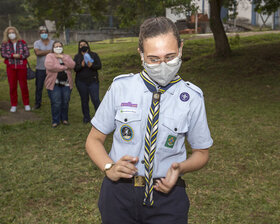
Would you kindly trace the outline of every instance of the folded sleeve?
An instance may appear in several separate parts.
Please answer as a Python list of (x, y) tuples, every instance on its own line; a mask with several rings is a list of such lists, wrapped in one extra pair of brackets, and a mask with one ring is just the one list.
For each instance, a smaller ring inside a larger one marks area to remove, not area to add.
[(205, 107), (204, 100), (203, 96), (197, 96), (193, 102), (192, 101), (192, 106), (190, 122), (188, 131), (187, 135), (187, 139), (192, 149), (206, 149), (212, 146), (213, 142), (212, 137), (211, 139), (210, 131), (208, 126)]

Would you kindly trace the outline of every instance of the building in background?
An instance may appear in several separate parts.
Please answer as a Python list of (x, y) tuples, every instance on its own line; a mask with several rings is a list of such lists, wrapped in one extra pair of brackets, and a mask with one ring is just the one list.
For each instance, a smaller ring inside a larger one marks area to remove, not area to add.
[[(249, 30), (256, 26), (261, 27), (265, 26), (269, 27), (273, 29), (280, 29), (280, 7), (276, 12), (269, 16), (258, 13), (254, 11), (255, 5), (249, 0), (243, 0), (238, 2), (236, 9), (237, 15), (235, 19), (231, 19), (232, 11), (226, 8), (222, 7), (221, 12), (221, 17), (225, 24), (227, 24), (226, 27), (231, 26), (235, 26)], [(178, 13), (176, 7), (166, 8), (166, 17), (172, 20), (178, 26), (179, 30), (194, 29), (194, 16), (196, 15), (191, 15), (191, 12)], [(202, 33), (211, 32), (209, 28), (209, 24), (207, 25), (204, 24), (202, 28), (199, 29), (201, 26), (201, 22), (204, 23), (209, 22), (209, 18), (208, 20), (205, 19), (210, 17), (210, 11), (209, 0), (195, 0), (193, 1), (197, 8), (198, 22), (198, 31)], [(202, 20), (198, 19), (202, 17)]]

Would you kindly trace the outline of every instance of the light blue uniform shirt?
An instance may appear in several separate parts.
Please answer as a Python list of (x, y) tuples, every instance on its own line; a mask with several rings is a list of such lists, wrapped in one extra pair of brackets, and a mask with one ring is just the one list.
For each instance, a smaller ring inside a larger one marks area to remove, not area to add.
[[(168, 169), (173, 162), (181, 162), (187, 159), (185, 144), (185, 137), (193, 149), (205, 149), (210, 147), (213, 143), (208, 126), (207, 121), (203, 95), (202, 91), (193, 84), (181, 80), (168, 89), (165, 93), (161, 95), (160, 104), (159, 124), (154, 161), (154, 165), (153, 178), (165, 177)], [(129, 74), (116, 77), (108, 90), (91, 122), (94, 127), (106, 135), (114, 131), (112, 147), (109, 156), (115, 162), (125, 155), (139, 157), (139, 161), (136, 165), (138, 171), (137, 175), (144, 176), (145, 167), (143, 162), (144, 158), (144, 144), (148, 113), (152, 99), (152, 93), (148, 90), (139, 74)]]

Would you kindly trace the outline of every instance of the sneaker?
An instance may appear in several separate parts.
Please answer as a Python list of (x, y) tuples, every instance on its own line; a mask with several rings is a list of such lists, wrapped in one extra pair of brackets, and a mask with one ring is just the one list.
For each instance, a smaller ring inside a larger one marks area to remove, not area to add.
[(26, 105), (24, 106), (25, 110), (26, 111), (30, 111), (31, 109), (30, 105)]
[(10, 112), (16, 112), (17, 107), (16, 106), (12, 106), (10, 109)]

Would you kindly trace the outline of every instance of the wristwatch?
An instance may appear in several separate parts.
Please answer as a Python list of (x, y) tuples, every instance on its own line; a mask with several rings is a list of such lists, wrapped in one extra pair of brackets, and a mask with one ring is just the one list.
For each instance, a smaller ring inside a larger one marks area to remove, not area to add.
[(106, 171), (110, 170), (115, 164), (113, 163), (107, 163), (106, 165), (105, 163), (104, 172), (106, 176)]

